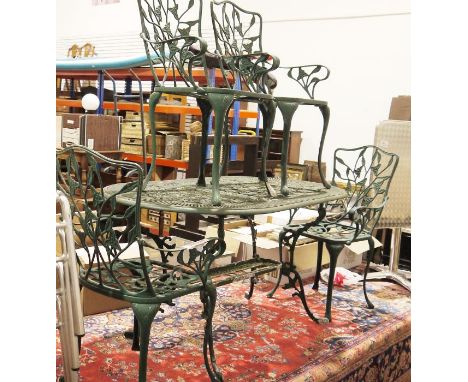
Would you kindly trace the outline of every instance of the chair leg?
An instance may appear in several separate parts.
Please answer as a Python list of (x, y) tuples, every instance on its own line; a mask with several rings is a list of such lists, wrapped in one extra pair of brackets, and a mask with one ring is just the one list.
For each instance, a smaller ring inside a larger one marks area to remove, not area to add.
[(201, 147), (201, 151), (199, 167), (199, 173), (198, 177), (197, 186), (206, 186), (205, 177), (205, 170), (207, 151), (208, 129), (209, 121), (211, 117), (212, 106), (208, 101), (201, 99), (197, 99), (197, 104), (201, 110), (202, 116), (202, 130)]
[(287, 187), (287, 173), (286, 169), (288, 160), (288, 155), (290, 132), (291, 124), (293, 116), (298, 107), (298, 103), (291, 102), (287, 102), (279, 101), (277, 105), (280, 110), (283, 117), (284, 124), (283, 129), (282, 156), (281, 154), (281, 191), (282, 195), (286, 196), (290, 193)]
[(249, 300), (252, 296), (253, 295), (254, 287), (257, 282), (257, 281), (256, 277), (251, 277), (250, 280), (250, 286), (249, 291), (245, 293), (245, 298)]
[(326, 246), (330, 256), (330, 265), (327, 292), (326, 308), (325, 315), (329, 322), (332, 320), (331, 313), (332, 298), (335, 272), (337, 260), (340, 253), (344, 247), (344, 244), (326, 243)]
[(210, 93), (208, 96), (209, 101), (215, 113), (214, 150), (213, 154), (212, 175), (212, 204), (218, 207), (221, 203), (219, 188), (220, 176), (220, 155), (222, 139), (224, 128), (224, 122), (226, 114), (233, 102), (233, 96), (224, 94)]
[(139, 366), (139, 382), (146, 382), (147, 364), (147, 358), (151, 326), (155, 316), (159, 309), (160, 304), (153, 305), (149, 304), (143, 304), (133, 303), (132, 308), (135, 316), (138, 321), (139, 341), (140, 345)]
[(276, 197), (276, 192), (268, 182), (266, 167), (267, 165), (268, 150), (271, 137), (276, 110), (276, 102), (271, 100), (264, 103), (260, 103), (259, 107), (262, 114), (263, 122), (263, 138), (262, 157), (261, 168), (259, 176), (259, 179), (265, 182), (268, 194), (272, 197)]
[(374, 305), (372, 303), (369, 299), (367, 294), (366, 285), (367, 276), (370, 265), (370, 263), (373, 259), (375, 250), (374, 245), (374, 241), (372, 237), (368, 239), (369, 249), (367, 253), (367, 260), (365, 269), (364, 273), (363, 284), (363, 288), (365, 299), (367, 303), (369, 309), (373, 309)]
[(318, 290), (319, 288), (320, 274), (322, 269), (322, 265), (323, 245), (323, 241), (318, 241), (317, 261), (316, 266), (316, 273), (314, 283), (311, 289)]
[(212, 323), (216, 302), (216, 288), (211, 284), (207, 284), (200, 294), (200, 298), (204, 307), (203, 315), (206, 320), (204, 341), (203, 346), (203, 350), (205, 365), (211, 381), (214, 382), (223, 382), (223, 377), (219, 369), (216, 364), (216, 360), (214, 350), (212, 327)]

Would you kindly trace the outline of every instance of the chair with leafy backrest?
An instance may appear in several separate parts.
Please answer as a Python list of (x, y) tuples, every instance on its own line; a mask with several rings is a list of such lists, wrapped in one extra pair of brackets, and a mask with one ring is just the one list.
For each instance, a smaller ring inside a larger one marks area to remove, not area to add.
[[(139, 382), (146, 382), (147, 356), (151, 324), (162, 304), (172, 304), (173, 299), (194, 292), (199, 292), (204, 308), (203, 314), (206, 319), (205, 336), (203, 347), (205, 362), (211, 381), (223, 380), (216, 365), (213, 346), (212, 321), (216, 299), (216, 291), (208, 271), (213, 260), (226, 249), (224, 241), (216, 239), (207, 239), (178, 248), (172, 243), (170, 237), (160, 238), (152, 235), (152, 241), (142, 236), (140, 225), (140, 207), (143, 178), (142, 168), (136, 163), (112, 160), (83, 146), (72, 146), (57, 152), (57, 188), (65, 194), (69, 200), (74, 221), (74, 233), (77, 244), (77, 258), (80, 284), (100, 294), (130, 302), (135, 316), (135, 329), (133, 349), (140, 350), (139, 363)], [(117, 168), (124, 172), (132, 171), (135, 175), (134, 180), (127, 183), (117, 192), (108, 195), (104, 190), (100, 170), (103, 165)], [(117, 202), (118, 196), (134, 192), (136, 204), (125, 208)], [(78, 152), (85, 153), (89, 168), (85, 169), (81, 168), (76, 156)], [(143, 247), (151, 247), (159, 251), (160, 259), (149, 258)], [(177, 259), (177, 265), (169, 265), (169, 259), (172, 255)], [(87, 169), (84, 180), (82, 171)]]
[[(331, 187), (326, 180), (321, 168), (322, 152), (330, 115), (329, 107), (325, 101), (315, 100), (314, 93), (316, 85), (329, 77), (329, 69), (322, 65), (309, 65), (278, 68), (288, 70), (287, 75), (301, 86), (307, 94), (309, 98), (285, 97), (279, 97), (274, 95), (274, 89), (277, 83), (271, 76), (271, 71), (266, 71), (264, 65), (271, 55), (264, 53), (257, 55), (256, 52), (262, 52), (262, 18), (259, 13), (245, 10), (228, 0), (220, 1), (211, 0), (211, 15), (217, 51), (227, 62), (231, 56), (243, 58), (237, 65), (257, 67), (251, 80), (256, 83), (257, 90), (274, 96), (274, 101), (281, 112), (284, 120), (281, 163), (281, 194), (288, 196), (287, 181), (287, 163), (289, 144), (289, 134), (293, 116), (299, 105), (311, 105), (319, 108), (323, 116), (324, 121), (318, 153), (319, 170), (322, 182), (327, 188)], [(262, 159), (262, 169), (265, 165), (266, 154), (263, 150)], [(268, 136), (272, 132), (267, 130), (263, 134)]]
[[(289, 225), (284, 228), (280, 240), (280, 247), (283, 243), (290, 247), (289, 267), (293, 267), (290, 271), (298, 276), (293, 264), (294, 260), (294, 246), (300, 236), (311, 238), (318, 242), (318, 247), (316, 273), (313, 289), (318, 290), (324, 242), (330, 257), (330, 264), (325, 315), (327, 321), (331, 321), (331, 306), (336, 264), (338, 257), (345, 245), (360, 241), (367, 241), (369, 246), (367, 253), (367, 260), (363, 278), (363, 288), (366, 301), (369, 308), (374, 308), (367, 295), (366, 284), (366, 279), (370, 263), (374, 254), (374, 244), (372, 232), (379, 219), (383, 209), (388, 199), (387, 194), (399, 160), (396, 154), (386, 152), (378, 147), (370, 145), (349, 149), (336, 149), (334, 156), (334, 163), (332, 185), (344, 187), (347, 192), (347, 198), (333, 203), (329, 203), (326, 207), (328, 211), (325, 216), (325, 208), (321, 208), (321, 214), (317, 221), (301, 225)], [(300, 297), (309, 316), (314, 320), (319, 321), (307, 307), (302, 281), (300, 281), (300, 288), (296, 294)], [(276, 288), (270, 293), (271, 297), (277, 287)]]
[[(271, 55), (265, 55), (258, 51), (253, 51), (253, 46), (248, 44), (240, 46), (227, 57), (207, 52), (207, 44), (201, 37), (202, 0), (174, 0), (162, 1), (138, 0), (142, 31), (141, 35), (155, 82), (155, 86), (149, 99), (150, 121), (153, 138), (152, 142), (153, 152), (152, 165), (144, 184), (145, 188), (155, 164), (155, 120), (154, 109), (163, 93), (177, 94), (195, 97), (202, 113), (202, 147), (198, 181), (197, 186), (206, 187), (204, 168), (206, 161), (206, 152), (209, 121), (213, 110), (215, 115), (214, 124), (214, 142), (212, 176), (211, 182), (212, 192), (212, 203), (216, 206), (222, 204), (219, 189), (221, 169), (220, 163), (222, 134), (228, 135), (227, 116), (234, 101), (241, 100), (259, 103), (263, 115), (265, 130), (264, 154), (268, 148), (269, 136), (273, 125), (275, 106), (272, 96), (264, 92), (258, 79), (279, 66), (279, 61)], [(218, 70), (221, 74), (222, 85), (217, 87), (209, 81), (209, 69)], [(266, 176), (266, 158), (259, 177), (264, 181), (270, 195), (275, 195), (274, 190), (269, 186)], [(204, 74), (203, 83), (195, 81), (193, 73), (195, 67), (203, 69)], [(233, 88), (236, 81), (240, 82), (240, 89)], [(238, 25), (236, 30), (243, 27)]]

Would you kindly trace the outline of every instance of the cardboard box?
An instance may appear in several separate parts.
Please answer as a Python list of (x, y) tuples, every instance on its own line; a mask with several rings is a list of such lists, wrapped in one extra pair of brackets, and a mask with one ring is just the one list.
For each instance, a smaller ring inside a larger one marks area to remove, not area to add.
[(83, 135), (82, 134), (82, 120), (83, 114), (73, 113), (61, 113), (62, 126), (61, 139), (62, 143), (62, 147), (66, 147), (70, 145), (77, 144), (82, 144)]
[(389, 120), (400, 120), (411, 121), (411, 96), (402, 96), (394, 97), (392, 99), (389, 115)]
[[(232, 229), (243, 227), (248, 227), (248, 221), (244, 219), (227, 222), (224, 224), (225, 233), (226, 251), (232, 252), (234, 257), (233, 261), (240, 261), (239, 253), (240, 241), (233, 238), (239, 235), (237, 233), (232, 231)], [(207, 238), (214, 237), (218, 237), (218, 229), (217, 225), (211, 225), (207, 227), (205, 237)]]
[(128, 301), (120, 300), (103, 295), (95, 292), (87, 288), (83, 287), (81, 291), (81, 303), (83, 311), (83, 315), (87, 316), (90, 315), (108, 312), (114, 310), (128, 308), (132, 306)]
[[(82, 288), (81, 295), (81, 301), (84, 315), (89, 315), (107, 312), (113, 310), (131, 307), (129, 302), (109, 297), (90, 290), (86, 288)], [(134, 243), (118, 258), (125, 259), (139, 258), (140, 254), (137, 243)], [(82, 248), (76, 250), (77, 255), (80, 257), (80, 260), (85, 267), (88, 263), (88, 259), (86, 251)], [(105, 248), (100, 246), (101, 253), (105, 253)], [(148, 257), (149, 253), (145, 250), (145, 256)], [(89, 251), (93, 251), (92, 246)]]
[[(310, 181), (320, 183), (322, 182), (320, 177), (318, 161), (304, 160), (304, 165), (308, 165), (308, 171), (307, 180)], [(326, 163), (322, 162), (321, 165), (322, 172), (325, 177), (326, 175)]]

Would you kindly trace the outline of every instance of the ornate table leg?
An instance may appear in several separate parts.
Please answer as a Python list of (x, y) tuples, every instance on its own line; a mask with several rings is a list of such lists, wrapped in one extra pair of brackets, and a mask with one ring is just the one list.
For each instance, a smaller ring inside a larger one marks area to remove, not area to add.
[[(248, 216), (247, 218), (251, 231), (252, 240), (253, 258), (257, 258), (260, 256), (257, 254), (256, 243), (256, 238), (257, 232), (255, 227), (255, 223), (253, 220), (253, 216)], [(249, 290), (246, 294), (245, 292), (245, 297), (246, 299), (250, 299), (252, 297), (255, 284), (257, 283), (257, 280), (255, 276), (254, 276), (250, 278), (250, 286)]]
[(216, 302), (216, 288), (209, 281), (201, 292), (200, 297), (204, 307), (203, 316), (206, 320), (203, 350), (205, 366), (209, 375), (211, 381), (214, 382), (223, 381), (222, 375), (217, 365), (214, 350), (212, 327), (212, 323)]

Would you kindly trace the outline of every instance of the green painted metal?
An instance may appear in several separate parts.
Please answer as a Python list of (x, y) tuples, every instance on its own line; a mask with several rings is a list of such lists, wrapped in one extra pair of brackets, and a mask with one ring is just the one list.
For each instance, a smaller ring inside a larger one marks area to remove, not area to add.
[[(289, 194), (286, 198), (279, 192), (281, 184), (279, 179), (269, 177), (268, 182), (278, 196), (272, 198), (265, 187), (264, 182), (255, 177), (241, 176), (229, 176), (221, 178), (220, 183), (221, 206), (213, 206), (211, 202), (212, 192), (210, 184), (211, 178), (207, 178), (208, 187), (198, 187), (196, 179), (184, 179), (149, 182), (141, 197), (141, 207), (159, 210), (168, 211), (216, 215), (220, 216), (233, 215), (254, 215), (275, 212), (324, 203), (343, 198), (347, 195), (346, 191), (337, 187), (326, 188), (320, 183), (295, 180), (291, 180), (289, 184)], [(132, 206), (135, 202), (135, 191), (121, 193), (122, 184), (115, 184), (105, 188), (104, 192), (108, 195), (118, 193), (117, 199), (120, 204)]]
[[(203, 113), (202, 124), (203, 137), (207, 134), (209, 114), (212, 109), (215, 113), (215, 133), (214, 156), (219, 157), (222, 133), (229, 136), (226, 126), (226, 116), (234, 100), (245, 100), (262, 104), (266, 103), (268, 117), (267, 130), (273, 125), (274, 114), (271, 95), (267, 93), (262, 83), (262, 77), (279, 66), (279, 61), (276, 57), (257, 51), (251, 52), (252, 45), (245, 43), (235, 56), (231, 50), (218, 49), (215, 53), (208, 53), (206, 43), (201, 36), (202, 0), (156, 1), (138, 0), (142, 31), (141, 35), (155, 81), (154, 92), (186, 95), (195, 97)], [(195, 83), (192, 74), (193, 66), (203, 67), (208, 85), (208, 68), (217, 67), (221, 72), (225, 82), (221, 88)], [(211, 205), (216, 206), (221, 204), (218, 182), (223, 166), (219, 166), (220, 162), (215, 158), (212, 178), (214, 182)], [(161, 96), (153, 96), (150, 100), (150, 119), (152, 135), (155, 141), (154, 109)], [(154, 62), (150, 58), (155, 55), (159, 57), (157, 68), (163, 68), (164, 74), (158, 78)], [(198, 186), (204, 186), (204, 161), (201, 161)], [(152, 165), (144, 184), (145, 189), (155, 167), (155, 152), (152, 157)], [(243, 90), (233, 89), (233, 81), (236, 77), (241, 80)], [(235, 21), (224, 18), (222, 23), (229, 22), (236, 31), (242, 29)], [(246, 42), (246, 34), (250, 28), (240, 31), (239, 36)], [(206, 152), (206, 144), (203, 138), (201, 150)], [(237, 41), (231, 40), (231, 48), (236, 47)], [(176, 77), (181, 79), (178, 84)], [(268, 131), (265, 138), (269, 138)], [(227, 162), (226, 156), (223, 163)]]
[[(255, 276), (279, 270), (279, 262), (258, 257), (222, 267), (212, 268), (212, 262), (225, 253), (224, 230), (224, 216), (220, 216), (218, 238), (209, 238), (177, 249), (170, 237), (161, 237), (151, 234), (145, 237), (140, 232), (140, 210), (143, 192), (143, 171), (137, 163), (113, 160), (83, 146), (71, 146), (57, 152), (57, 188), (64, 192), (70, 202), (72, 213), (77, 223), (74, 227), (77, 243), (85, 250), (87, 261), (83, 261), (78, 257), (80, 284), (101, 294), (131, 302), (135, 315), (135, 323), (132, 349), (140, 350), (139, 382), (145, 382), (148, 346), (151, 323), (161, 304), (172, 305), (175, 298), (191, 293), (199, 292), (204, 306), (205, 334), (203, 349), (207, 371), (212, 381), (223, 381), (222, 376), (215, 359), (212, 329), (212, 320), (216, 299), (216, 287), (246, 279), (254, 280)], [(114, 172), (134, 173), (134, 180), (124, 183), (106, 187), (101, 174), (106, 166), (113, 167)], [(144, 247), (150, 247), (159, 251), (160, 259), (145, 257)], [(125, 258), (126, 253), (133, 244), (138, 248), (136, 258)], [(132, 200), (126, 207), (120, 203), (120, 197), (130, 192)], [(176, 259), (177, 265), (169, 264), (170, 257)]]
[[(375, 146), (370, 145), (351, 149), (336, 149), (334, 156), (333, 178), (331, 184), (336, 186), (339, 182), (346, 192), (347, 197), (326, 205), (322, 205), (319, 211), (319, 218), (313, 222), (300, 225), (286, 225), (280, 236), (280, 242), (284, 245), (288, 246), (292, 254), (289, 264), (283, 264), (281, 273), (290, 278), (289, 286), (298, 290), (296, 286), (297, 280), (291, 274), (295, 275), (293, 261), (294, 248), (298, 237), (303, 236), (316, 240), (319, 244), (317, 260), (316, 276), (313, 288), (317, 290), (320, 276), (323, 245), (325, 244), (330, 256), (330, 269), (329, 280), (333, 280), (338, 257), (345, 245), (364, 240), (368, 241), (369, 247), (364, 275), (363, 289), (368, 308), (374, 308), (367, 295), (366, 279), (370, 263), (374, 255), (374, 247), (372, 232), (378, 221), (388, 198), (388, 191), (398, 163), (398, 155), (387, 152)], [(327, 299), (324, 322), (332, 321), (331, 310), (333, 287), (333, 281), (328, 282)], [(297, 293), (310, 317), (315, 321), (320, 321), (308, 308), (302, 284)], [(279, 283), (268, 295), (272, 297)], [(327, 216), (325, 208), (332, 213)]]

